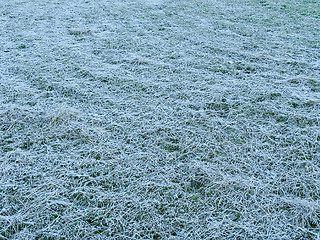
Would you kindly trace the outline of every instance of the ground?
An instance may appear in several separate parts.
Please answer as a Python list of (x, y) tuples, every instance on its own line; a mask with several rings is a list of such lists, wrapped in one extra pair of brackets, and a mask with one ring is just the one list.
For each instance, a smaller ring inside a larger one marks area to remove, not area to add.
[(134, 0), (0, 0), (0, 239), (320, 239), (320, 19), (320, 3), (315, 0), (202, 0), (156, 0), (150, 1)]

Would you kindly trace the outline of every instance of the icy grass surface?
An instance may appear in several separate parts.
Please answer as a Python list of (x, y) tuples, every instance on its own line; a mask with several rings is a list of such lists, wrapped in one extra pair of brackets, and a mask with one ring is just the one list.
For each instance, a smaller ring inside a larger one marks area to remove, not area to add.
[(250, 0), (173, 1), (43, 0), (0, 0), (0, 239), (319, 239), (320, 207), (320, 147), (320, 59), (319, 55), (320, 41), (320, 7), (318, 1)]

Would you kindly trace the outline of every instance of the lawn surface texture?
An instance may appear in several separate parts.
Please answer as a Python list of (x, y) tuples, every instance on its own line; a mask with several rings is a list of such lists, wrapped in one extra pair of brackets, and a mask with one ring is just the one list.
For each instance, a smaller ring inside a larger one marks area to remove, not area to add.
[(120, 0), (0, 0), (0, 239), (228, 239), (320, 239), (320, 53), (320, 1), (286, 0), (176, 0)]

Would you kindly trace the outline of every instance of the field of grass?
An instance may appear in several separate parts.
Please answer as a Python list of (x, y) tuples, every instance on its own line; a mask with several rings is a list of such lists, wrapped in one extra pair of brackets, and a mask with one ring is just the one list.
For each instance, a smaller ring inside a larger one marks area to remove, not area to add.
[(318, 0), (67, 0), (0, 0), (0, 239), (28, 239), (46, 240), (79, 239), (308, 239), (320, 239), (320, 5)]

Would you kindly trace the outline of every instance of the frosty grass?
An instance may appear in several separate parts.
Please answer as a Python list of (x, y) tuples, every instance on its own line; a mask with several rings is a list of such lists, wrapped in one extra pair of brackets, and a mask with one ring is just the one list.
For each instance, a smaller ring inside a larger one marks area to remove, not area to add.
[(243, 239), (320, 239), (320, 5), (318, 0), (139, 0), (0, 0), (0, 239)]

